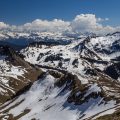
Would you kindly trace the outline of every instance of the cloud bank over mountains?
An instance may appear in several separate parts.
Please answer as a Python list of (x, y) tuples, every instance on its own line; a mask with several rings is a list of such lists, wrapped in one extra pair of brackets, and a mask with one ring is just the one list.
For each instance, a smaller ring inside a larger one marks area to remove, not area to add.
[(105, 26), (102, 24), (104, 21), (108, 21), (109, 20), (108, 18), (102, 19), (103, 18), (98, 18), (93, 14), (79, 14), (81, 15), (77, 15), (72, 21), (65, 21), (58, 19), (50, 20), (52, 21), (37, 19), (35, 20), (30, 23), (26, 23), (23, 25), (18, 26), (5, 24), (4, 22), (0, 22), (0, 30), (6, 30), (15, 31), (26, 32), (24, 31), (29, 32), (33, 31), (40, 32), (59, 32), (63, 33), (66, 32), (70, 33), (68, 32), (77, 33), (83, 33), (90, 32), (98, 34), (105, 34), (114, 32), (119, 31), (120, 31), (120, 26), (116, 27), (109, 26)]

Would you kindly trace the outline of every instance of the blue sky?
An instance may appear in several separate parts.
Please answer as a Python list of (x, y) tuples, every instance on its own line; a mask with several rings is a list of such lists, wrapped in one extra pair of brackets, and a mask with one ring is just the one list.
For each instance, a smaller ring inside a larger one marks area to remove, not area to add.
[(66, 20), (70, 21), (70, 20), (74, 19), (75, 16), (83, 13), (84, 14), (88, 13), (90, 14), (94, 14), (98, 17), (105, 18), (109, 18), (110, 20), (103, 23), (108, 25), (115, 26), (120, 25), (120, 13), (119, 15), (120, 7), (120, 0), (0, 0), (0, 21), (2, 21), (9, 24), (13, 24), (18, 25), (28, 22), (30, 22), (36, 19), (43, 19), (51, 20), (55, 18), (60, 19)]

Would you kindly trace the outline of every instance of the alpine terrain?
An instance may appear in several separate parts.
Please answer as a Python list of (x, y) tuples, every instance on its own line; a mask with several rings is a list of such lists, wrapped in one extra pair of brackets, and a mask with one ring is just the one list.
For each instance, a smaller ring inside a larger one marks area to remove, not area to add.
[(116, 32), (111, 34), (103, 35), (97, 35), (92, 33), (80, 34), (64, 34), (49, 32), (20, 32), (0, 31), (0, 120), (120, 120), (120, 32)]

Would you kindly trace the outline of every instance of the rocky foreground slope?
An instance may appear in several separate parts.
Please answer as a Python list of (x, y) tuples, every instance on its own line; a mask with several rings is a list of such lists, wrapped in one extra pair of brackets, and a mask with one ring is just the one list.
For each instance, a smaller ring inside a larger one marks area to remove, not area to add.
[(100, 37), (98, 36), (81, 37), (72, 39), (68, 42), (64, 44), (63, 39), (58, 41), (51, 39), (35, 41), (30, 42), (28, 46), (25, 47), (19, 51), (15, 51), (11, 49), (4, 46), (0, 46), (0, 63), (1, 61), (0, 70), (1, 73), (0, 78), (1, 82), (0, 83), (1, 89), (0, 95), (2, 96), (0, 108), (0, 119), (3, 120), (94, 120), (92, 119), (99, 120), (119, 120), (120, 118), (119, 114), (120, 108), (120, 56), (120, 33), (115, 33), (109, 35)]
[(18, 92), (22, 91), (27, 86), (34, 82), (34, 81), (38, 79), (39, 75), (43, 72), (41, 70), (33, 66), (26, 62), (11, 48), (7, 46), (0, 46), (0, 104), (4, 103), (6, 100), (10, 99), (14, 96), (18, 94)]

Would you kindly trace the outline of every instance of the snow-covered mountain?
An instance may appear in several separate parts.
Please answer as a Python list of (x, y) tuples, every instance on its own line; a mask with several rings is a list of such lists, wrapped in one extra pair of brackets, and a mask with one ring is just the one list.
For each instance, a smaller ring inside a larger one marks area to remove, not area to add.
[[(50, 33), (8, 33), (10, 34), (4, 32), (0, 34), (1, 41), (0, 42), (2, 44), (0, 48), (0, 74), (1, 72), (0, 80), (1, 78), (0, 86), (5, 86), (0, 88), (1, 94), (5, 101), (2, 100), (0, 107), (0, 119), (3, 120), (69, 120), (106, 120), (106, 118), (119, 120), (120, 116), (118, 116), (120, 108), (120, 33), (118, 32), (104, 36), (97, 36), (93, 34), (89, 35), (66, 35)], [(12, 49), (4, 45), (15, 46), (16, 52)], [(9, 100), (4, 98), (7, 94), (10, 95), (9, 99)], [(7, 90), (12, 91), (12, 94), (9, 94)], [(19, 87), (15, 87), (18, 85)]]
[(28, 32), (23, 32), (25, 33), (21, 32), (16, 32), (4, 31), (0, 31), (0, 41), (10, 43), (16, 45), (23, 46), (27, 45), (32, 42), (35, 41), (45, 41), (50, 40), (48, 41), (54, 40), (54, 41), (58, 40), (56, 41), (63, 40), (65, 42), (69, 40), (69, 41), (74, 39), (74, 38), (79, 36), (76, 34), (71, 34), (73, 33), (69, 34), (56, 33), (58, 32), (54, 33), (50, 32), (44, 32), (38, 33), (40, 32), (33, 32), (35, 33), (31, 32), (32, 33)]

